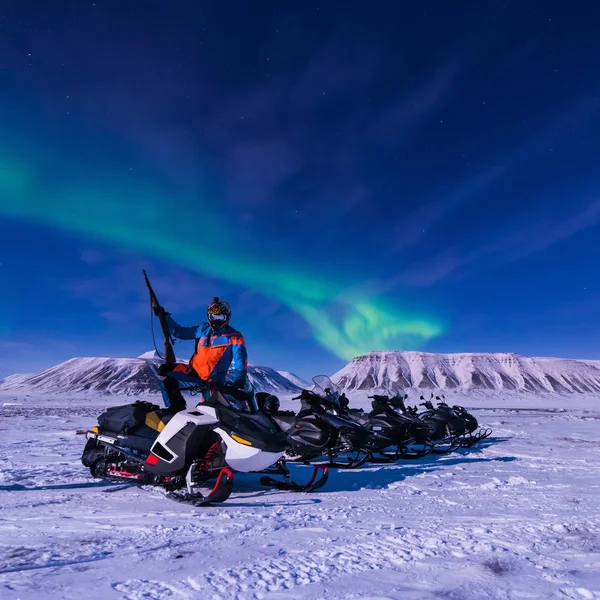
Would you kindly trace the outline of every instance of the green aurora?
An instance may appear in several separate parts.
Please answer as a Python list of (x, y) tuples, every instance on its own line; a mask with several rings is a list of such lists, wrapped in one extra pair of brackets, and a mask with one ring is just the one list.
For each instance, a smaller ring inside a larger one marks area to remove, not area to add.
[(253, 255), (247, 248), (239, 249), (233, 244), (223, 244), (223, 238), (235, 239), (235, 232), (228, 230), (227, 221), (195, 199), (186, 198), (185, 218), (173, 210), (168, 193), (148, 183), (130, 178), (125, 181), (106, 178), (60, 181), (46, 170), (26, 165), (6, 153), (0, 155), (0, 215), (39, 222), (62, 230), (145, 253), (218, 279), (225, 280), (277, 299), (301, 315), (312, 328), (315, 340), (338, 357), (348, 360), (371, 350), (413, 349), (443, 332), (442, 324), (427, 317), (410, 315), (382, 300), (371, 300), (357, 292), (347, 293), (353, 282), (342, 283), (302, 272), (287, 262), (278, 264)]

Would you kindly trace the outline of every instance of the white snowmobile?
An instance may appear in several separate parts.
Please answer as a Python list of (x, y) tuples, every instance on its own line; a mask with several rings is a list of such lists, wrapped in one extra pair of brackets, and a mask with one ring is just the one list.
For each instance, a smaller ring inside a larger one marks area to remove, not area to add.
[[(170, 492), (169, 497), (199, 504), (222, 502), (230, 496), (233, 485), (233, 471), (248, 472), (261, 472), (277, 463), (276, 473), (286, 474), (282, 460), (286, 447), (286, 437), (259, 411), (253, 394), (224, 385), (220, 390), (214, 391), (209, 400), (200, 402), (195, 408), (171, 414), (148, 402), (142, 402), (110, 408), (98, 417), (98, 425), (86, 434), (88, 440), (82, 456), (82, 463), (89, 468), (93, 477), (131, 481), (145, 485), (160, 485)], [(207, 494), (201, 490), (215, 477), (216, 481)]]

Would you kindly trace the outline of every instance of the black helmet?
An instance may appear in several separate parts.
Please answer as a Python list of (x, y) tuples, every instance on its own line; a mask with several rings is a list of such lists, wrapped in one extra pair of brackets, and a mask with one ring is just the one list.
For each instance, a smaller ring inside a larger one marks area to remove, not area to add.
[(261, 410), (269, 415), (275, 414), (279, 409), (279, 398), (271, 394), (264, 394), (262, 398), (262, 403)]
[(207, 309), (207, 319), (213, 330), (217, 330), (225, 326), (229, 323), (231, 315), (231, 310), (228, 303), (219, 299), (218, 297), (214, 297)]

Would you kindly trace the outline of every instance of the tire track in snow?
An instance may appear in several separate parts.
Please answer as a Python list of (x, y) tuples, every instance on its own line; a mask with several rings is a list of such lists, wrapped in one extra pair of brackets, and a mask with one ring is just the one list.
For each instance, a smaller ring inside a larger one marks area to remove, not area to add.
[[(370, 533), (364, 541), (346, 544), (340, 543), (316, 550), (291, 551), (270, 560), (246, 562), (230, 568), (213, 570), (199, 577), (190, 576), (177, 586), (170, 585), (167, 597), (202, 598), (241, 600), (264, 597), (268, 592), (291, 590), (296, 587), (329, 580), (342, 575), (387, 568), (397, 568), (410, 561), (427, 558), (436, 555), (434, 551), (425, 547), (427, 543), (418, 536), (396, 537)], [(162, 582), (142, 580), (130, 580), (116, 585), (126, 600), (136, 600), (149, 596)]]
[[(408, 564), (436, 557), (466, 558), (476, 556), (488, 557), (498, 551), (519, 559), (526, 558), (527, 563), (538, 569), (548, 567), (548, 560), (540, 546), (555, 545), (556, 532), (563, 526), (557, 523), (532, 524), (515, 523), (499, 529), (477, 527), (472, 523), (463, 527), (443, 528), (437, 520), (417, 529), (400, 529), (393, 533), (371, 532), (363, 535), (361, 541), (337, 541), (322, 548), (282, 552), (279, 556), (261, 561), (253, 560), (227, 568), (213, 570), (201, 576), (191, 576), (175, 584), (144, 580), (132, 580), (115, 584), (126, 600), (138, 600), (152, 595), (162, 585), (167, 586), (161, 598), (210, 598), (214, 600), (240, 600), (261, 599), (271, 592), (284, 592), (300, 586), (326, 582), (341, 576), (384, 569), (399, 570)], [(582, 523), (568, 526), (574, 531), (582, 527)], [(585, 521), (586, 531), (591, 522)], [(524, 528), (528, 535), (523, 539)]]

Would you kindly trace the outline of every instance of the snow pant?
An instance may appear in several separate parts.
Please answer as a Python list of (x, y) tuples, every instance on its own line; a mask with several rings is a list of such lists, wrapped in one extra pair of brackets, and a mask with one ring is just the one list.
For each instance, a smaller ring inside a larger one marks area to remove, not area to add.
[(165, 405), (171, 412), (178, 412), (186, 409), (186, 402), (181, 392), (179, 382), (184, 381), (192, 383), (196, 382), (200, 383), (201, 380), (191, 366), (180, 363), (164, 363), (158, 369), (158, 374), (159, 384)]

